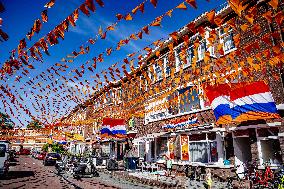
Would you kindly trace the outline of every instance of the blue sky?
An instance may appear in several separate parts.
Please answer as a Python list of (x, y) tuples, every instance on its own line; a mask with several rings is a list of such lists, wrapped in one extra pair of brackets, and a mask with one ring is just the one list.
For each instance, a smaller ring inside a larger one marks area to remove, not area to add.
[[(118, 13), (125, 15), (130, 12), (136, 6), (140, 4), (144, 0), (103, 0), (106, 5), (102, 8), (96, 4), (97, 11), (88, 17), (79, 11), (79, 18), (74, 29), (71, 25), (68, 32), (65, 33), (65, 40), (59, 39), (59, 44), (49, 47), (50, 57), (44, 54), (43, 63), (35, 61), (30, 63), (37, 69), (32, 70), (18, 82), (14, 82), (16, 76), (20, 76), (20, 72), (8, 77), (7, 83), (0, 81), (0, 84), (8, 85), (14, 93), (16, 89), (24, 101), (18, 100), (31, 111), (33, 115), (40, 117), (46, 117), (50, 122), (61, 116), (66, 115), (66, 111), (70, 106), (70, 110), (77, 104), (69, 101), (61, 102), (56, 102), (59, 98), (67, 94), (59, 91), (58, 93), (47, 93), (27, 87), (20, 89), (28, 80), (34, 78), (42, 72), (49, 73), (45, 70), (58, 62), (68, 54), (75, 50), (79, 52), (79, 47), (83, 44), (85, 44), (88, 39), (97, 35), (99, 27), (105, 28), (117, 20), (115, 16)], [(224, 0), (210, 0), (210, 2), (203, 0), (197, 0), (198, 9), (194, 9), (187, 4), (188, 9), (186, 11), (180, 10), (175, 10), (171, 18), (167, 17), (163, 19), (161, 27), (150, 27), (150, 35), (143, 35), (143, 40), (138, 40), (130, 43), (105, 58), (103, 63), (98, 64), (97, 68), (94, 73), (86, 71), (81, 80), (87, 80), (92, 87), (92, 77), (95, 73), (99, 73), (113, 64), (124, 59), (126, 55), (137, 51), (157, 40), (161, 38), (167, 38), (169, 33), (172, 33), (185, 25), (202, 13), (218, 7), (226, 1)], [(0, 43), (0, 66), (9, 58), (11, 50), (15, 49), (20, 41), (30, 30), (35, 19), (40, 18), (41, 11), (45, 10), (44, 5), (49, 1), (45, 0), (2, 0), (6, 10), (4, 13), (0, 13), (0, 17), (4, 19), (1, 29), (7, 33), (10, 37), (8, 41)], [(137, 12), (132, 21), (122, 21), (118, 23), (115, 31), (108, 32), (105, 40), (99, 39), (96, 44), (90, 46), (90, 54), (79, 56), (74, 62), (68, 64), (69, 68), (66, 72), (60, 72), (60, 75), (68, 78), (72, 78), (70, 70), (78, 67), (82, 64), (105, 51), (105, 49), (116, 45), (119, 40), (124, 39), (133, 33), (137, 33), (141, 28), (150, 23), (157, 17), (180, 4), (183, 0), (158, 0), (157, 8), (155, 8), (148, 2), (145, 3), (145, 13)], [(43, 24), (42, 28), (39, 34), (35, 34), (30, 42), (26, 39), (29, 48), (39, 39), (45, 35), (63, 20), (84, 1), (82, 0), (56, 0), (55, 4), (52, 8), (48, 9), (48, 22)], [(7, 96), (5, 99), (12, 109), (16, 117), (22, 121), (25, 126), (31, 119), (22, 111), (17, 112)], [(34, 95), (46, 96), (47, 100), (37, 99), (40, 105), (43, 104), (47, 113), (36, 112), (32, 105), (35, 101)], [(19, 121), (12, 116), (9, 109), (5, 108), (0, 100), (0, 111), (8, 113), (19, 127)], [(39, 83), (45, 86), (51, 83), (39, 79), (34, 79), (34, 83)], [(68, 82), (68, 87), (73, 86), (78, 83)], [(82, 94), (78, 94), (79, 98), (87, 98)], [(60, 77), (54, 79), (58, 79), (58, 85), (60, 85)], [(58, 105), (52, 106), (53, 100)], [(49, 100), (49, 106), (46, 104)], [(58, 106), (60, 110), (56, 110)], [(28, 94), (26, 98), (25, 94)]]

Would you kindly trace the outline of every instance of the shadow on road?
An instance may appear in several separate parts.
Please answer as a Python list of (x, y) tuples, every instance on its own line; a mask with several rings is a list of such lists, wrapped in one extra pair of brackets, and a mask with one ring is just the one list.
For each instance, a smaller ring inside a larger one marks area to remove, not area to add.
[[(3, 179), (7, 180), (21, 178), (30, 177), (34, 177), (35, 175), (33, 171), (9, 171), (7, 176), (5, 176), (7, 177)], [(1, 181), (1, 177), (0, 179)]]
[(10, 162), (9, 165), (12, 166), (21, 165), (18, 163), (14, 162)]

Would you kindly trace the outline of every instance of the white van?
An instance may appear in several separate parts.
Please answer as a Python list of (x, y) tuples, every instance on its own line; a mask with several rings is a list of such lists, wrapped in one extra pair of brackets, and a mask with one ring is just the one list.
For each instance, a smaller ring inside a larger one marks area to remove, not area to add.
[(9, 168), (9, 153), (10, 143), (11, 142), (7, 141), (0, 140), (0, 176), (3, 175), (4, 175), (8, 172)]

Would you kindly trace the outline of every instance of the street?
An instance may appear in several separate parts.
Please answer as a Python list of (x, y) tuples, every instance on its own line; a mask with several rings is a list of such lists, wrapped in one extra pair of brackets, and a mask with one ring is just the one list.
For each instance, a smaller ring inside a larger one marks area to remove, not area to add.
[(111, 189), (144, 189), (157, 188), (139, 184), (134, 184), (124, 180), (120, 179), (113, 178), (108, 174), (100, 172), (100, 177), (88, 178), (82, 178), (81, 180), (77, 180), (70, 177), (64, 176), (60, 176), (56, 174), (54, 166), (43, 166), (42, 162), (41, 160), (37, 160), (28, 156), (21, 155), (17, 158), (17, 162), (11, 162), (10, 169), (7, 178), (0, 178), (0, 189), (14, 189), (18, 188), (25, 189), (41, 189), (45, 188), (62, 189), (60, 188), (68, 189), (66, 188), (75, 189)]
[(15, 162), (10, 166), (10, 170), (7, 178), (0, 180), (0, 188), (6, 189), (23, 188), (29, 189), (36, 188), (78, 188), (76, 189), (83, 188), (113, 188), (119, 188), (109, 185), (104, 184), (106, 183), (101, 182), (97, 179), (98, 180), (90, 179), (83, 179), (80, 181), (75, 180), (71, 178), (68, 178), (56, 175), (53, 171), (54, 171), (54, 166), (43, 166), (42, 161), (34, 159), (28, 156), (21, 156), (16, 160), (19, 162)]

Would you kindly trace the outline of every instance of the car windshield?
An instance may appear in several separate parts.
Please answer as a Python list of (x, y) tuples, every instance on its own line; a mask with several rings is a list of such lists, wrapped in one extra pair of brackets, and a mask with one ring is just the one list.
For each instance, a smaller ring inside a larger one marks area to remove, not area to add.
[(0, 144), (0, 157), (5, 157), (6, 147), (6, 145), (4, 144)]
[(46, 156), (48, 156), (59, 159), (61, 158), (59, 154), (55, 153), (51, 153)]

